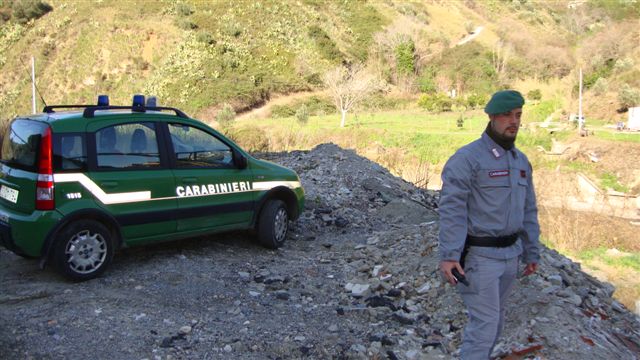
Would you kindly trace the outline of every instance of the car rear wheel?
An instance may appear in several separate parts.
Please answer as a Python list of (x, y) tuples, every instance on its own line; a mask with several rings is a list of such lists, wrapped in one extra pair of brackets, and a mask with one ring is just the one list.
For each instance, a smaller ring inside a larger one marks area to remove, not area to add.
[(284, 203), (280, 200), (270, 200), (264, 207), (261, 213), (258, 223), (258, 239), (262, 245), (268, 248), (275, 249), (280, 247), (283, 245), (287, 235), (289, 222), (289, 217), (287, 209)]
[(73, 222), (64, 228), (58, 235), (55, 246), (54, 255), (54, 262), (59, 272), (64, 276), (75, 281), (82, 281), (91, 279), (100, 275), (106, 268), (112, 260), (114, 251), (112, 235), (108, 228), (101, 223), (93, 220), (86, 219)]

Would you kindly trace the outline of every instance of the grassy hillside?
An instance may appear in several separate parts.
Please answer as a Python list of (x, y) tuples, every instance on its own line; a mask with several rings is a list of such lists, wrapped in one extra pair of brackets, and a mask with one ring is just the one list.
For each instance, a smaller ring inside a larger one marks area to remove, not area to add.
[[(128, 103), (132, 93), (155, 94), (163, 103), (180, 107), (193, 114), (209, 119), (227, 102), (239, 111), (258, 106), (275, 94), (322, 88), (321, 74), (338, 65), (361, 62), (387, 82), (392, 92), (414, 100), (421, 94), (435, 94), (454, 89), (462, 96), (485, 96), (496, 89), (526, 83), (529, 90), (541, 90), (542, 99), (553, 100), (569, 111), (575, 108), (577, 69), (581, 66), (585, 73), (587, 112), (591, 117), (610, 120), (620, 117), (616, 111), (640, 101), (640, 52), (638, 44), (640, 2), (609, 0), (589, 0), (568, 8), (567, 2), (519, 1), (327, 1), (313, 0), (289, 1), (142, 1), (0, 0), (0, 118), (5, 120), (17, 114), (30, 112), (29, 61), (34, 55), (39, 88), (48, 103), (91, 103), (97, 94), (109, 93), (115, 103)], [(469, 35), (473, 40), (460, 44)]]

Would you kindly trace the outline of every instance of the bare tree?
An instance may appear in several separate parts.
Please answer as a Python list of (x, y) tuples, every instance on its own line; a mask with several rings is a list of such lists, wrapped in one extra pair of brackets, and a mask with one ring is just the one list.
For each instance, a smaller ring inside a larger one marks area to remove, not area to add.
[(498, 41), (495, 46), (492, 52), (492, 61), (494, 68), (500, 79), (503, 79), (506, 74), (507, 66), (508, 61), (509, 61), (513, 51), (513, 49), (511, 45), (503, 41)]
[(323, 80), (334, 100), (337, 108), (340, 109), (342, 115), (341, 120), (341, 127), (345, 126), (346, 115), (348, 111), (373, 92), (383, 89), (383, 82), (371, 74), (360, 64), (354, 64), (348, 67), (340, 66), (329, 71), (323, 76)]

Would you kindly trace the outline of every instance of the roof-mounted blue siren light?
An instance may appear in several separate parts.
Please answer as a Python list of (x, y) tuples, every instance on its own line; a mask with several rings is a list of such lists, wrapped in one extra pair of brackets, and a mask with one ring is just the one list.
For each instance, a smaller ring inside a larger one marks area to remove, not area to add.
[(133, 96), (133, 104), (132, 102), (133, 111), (137, 111), (144, 112), (145, 102), (145, 96), (143, 95), (137, 94)]
[(98, 98), (97, 102), (97, 106), (109, 106), (109, 99), (108, 95), (99, 95)]
[(146, 107), (157, 107), (157, 97), (155, 96), (149, 96), (146, 101)]

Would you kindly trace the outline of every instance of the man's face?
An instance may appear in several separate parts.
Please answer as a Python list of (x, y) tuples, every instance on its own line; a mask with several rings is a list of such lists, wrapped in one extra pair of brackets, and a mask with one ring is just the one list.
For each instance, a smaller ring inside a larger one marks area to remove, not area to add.
[(508, 112), (498, 114), (494, 114), (490, 115), (490, 121), (493, 132), (503, 137), (504, 139), (515, 140), (520, 126), (521, 117), (522, 113), (522, 108), (515, 108)]

